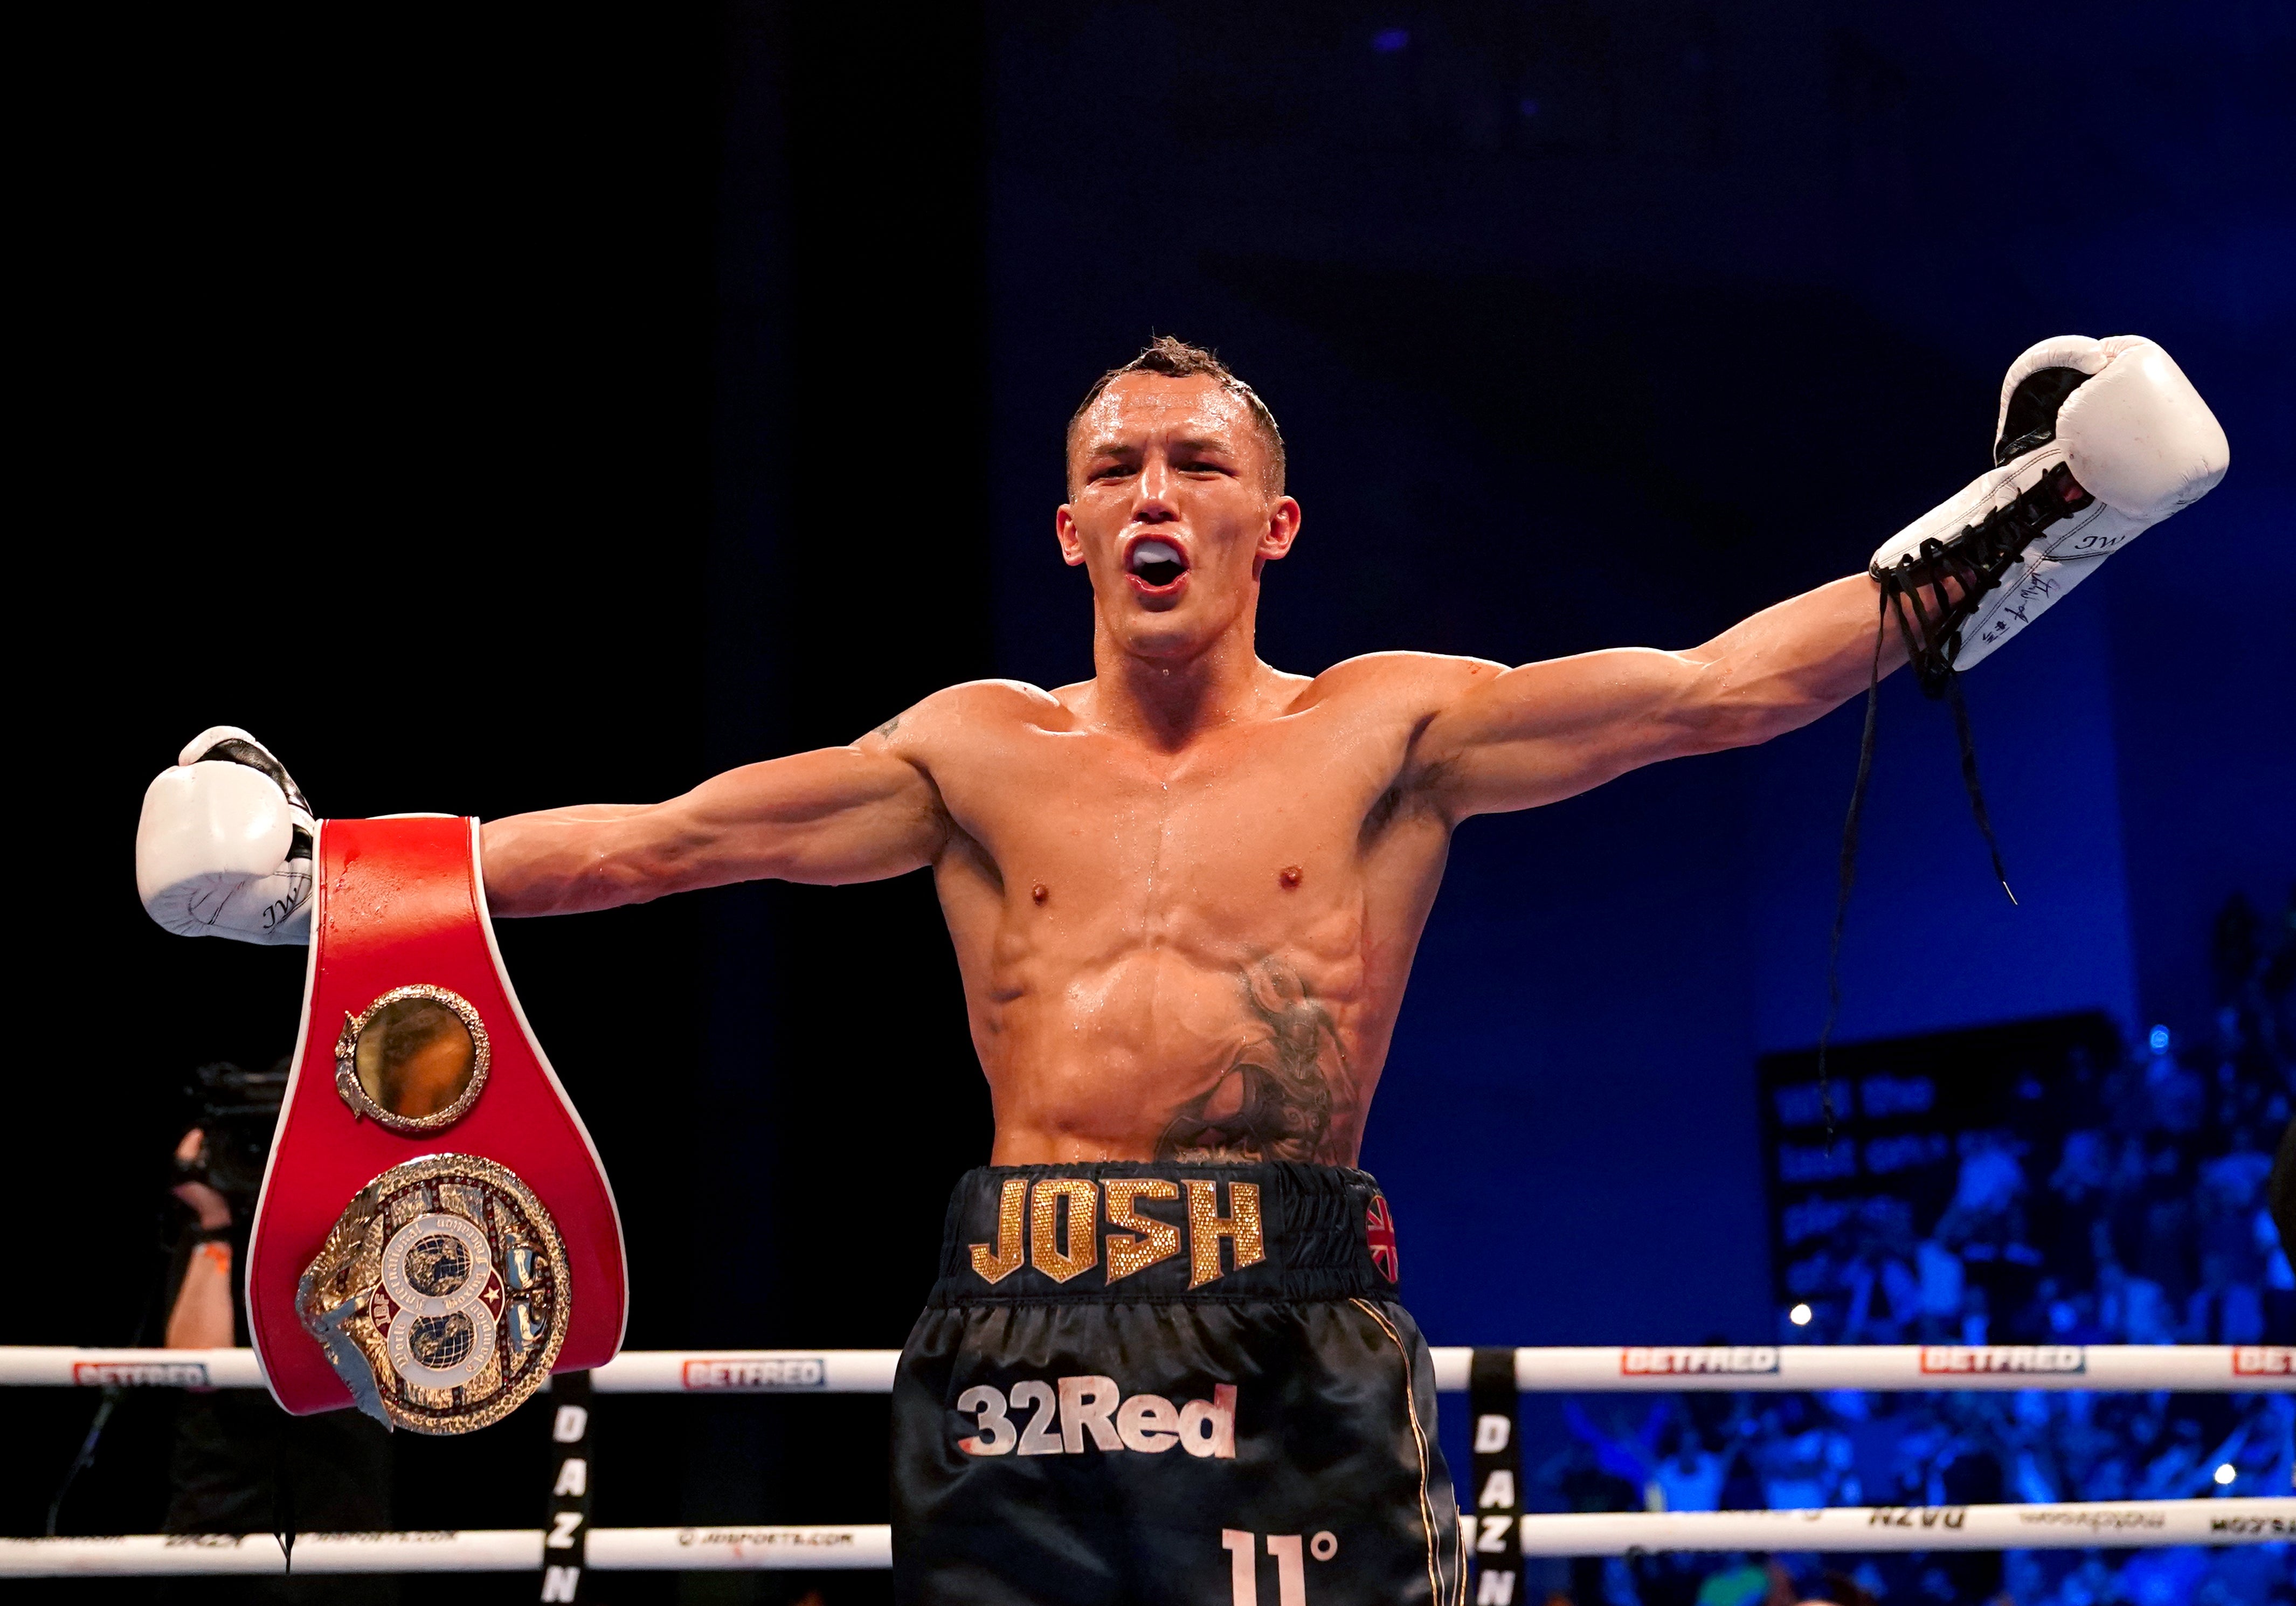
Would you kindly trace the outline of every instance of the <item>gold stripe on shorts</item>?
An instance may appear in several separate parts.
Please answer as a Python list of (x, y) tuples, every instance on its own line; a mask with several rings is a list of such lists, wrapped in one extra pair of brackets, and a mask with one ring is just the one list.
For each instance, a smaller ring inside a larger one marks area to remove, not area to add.
[(1396, 1329), (1376, 1307), (1358, 1297), (1350, 1301), (1372, 1318), (1395, 1346), (1403, 1358), (1406, 1406), (1419, 1463), (1419, 1503), (1426, 1540), (1431, 1606), (1443, 1606), (1437, 1541), (1429, 1486), (1430, 1477), (1426, 1437), (1416, 1411), (1415, 1387), (1410, 1350)]

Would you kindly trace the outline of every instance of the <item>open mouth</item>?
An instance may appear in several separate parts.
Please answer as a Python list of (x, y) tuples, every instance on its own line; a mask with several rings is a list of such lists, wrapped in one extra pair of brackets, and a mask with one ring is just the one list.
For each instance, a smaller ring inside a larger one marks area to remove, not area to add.
[(1186, 574), (1188, 566), (1184, 553), (1177, 545), (1160, 538), (1151, 537), (1136, 541), (1127, 555), (1126, 570), (1149, 590), (1161, 590), (1174, 585)]

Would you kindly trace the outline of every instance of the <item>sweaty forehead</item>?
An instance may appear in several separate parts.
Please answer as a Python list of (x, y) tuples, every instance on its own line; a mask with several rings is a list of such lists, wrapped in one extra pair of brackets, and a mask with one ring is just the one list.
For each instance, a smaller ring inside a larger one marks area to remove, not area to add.
[(1176, 377), (1156, 374), (1130, 374), (1112, 382), (1078, 419), (1075, 444), (1078, 449), (1092, 450), (1104, 445), (1125, 445), (1157, 436), (1223, 437), (1241, 444), (1250, 427), (1245, 403), (1216, 380), (1207, 377)]

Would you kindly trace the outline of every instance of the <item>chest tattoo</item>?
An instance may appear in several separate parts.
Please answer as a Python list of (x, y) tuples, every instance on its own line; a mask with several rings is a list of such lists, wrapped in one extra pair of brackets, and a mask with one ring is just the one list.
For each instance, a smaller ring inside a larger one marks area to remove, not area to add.
[(1349, 1068), (1334, 1020), (1295, 970), (1271, 957), (1241, 970), (1236, 979), (1249, 1029), (1247, 1040), (1213, 1087), (1179, 1108), (1159, 1139), (1158, 1158), (1174, 1161), (1287, 1160), (1346, 1164), (1346, 1134), (1332, 1131), (1335, 1106), (1352, 1101)]

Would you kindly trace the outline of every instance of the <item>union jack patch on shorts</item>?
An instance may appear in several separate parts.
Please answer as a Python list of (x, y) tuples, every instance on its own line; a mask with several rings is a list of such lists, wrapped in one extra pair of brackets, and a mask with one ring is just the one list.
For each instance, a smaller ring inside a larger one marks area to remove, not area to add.
[(1366, 1237), (1371, 1258), (1382, 1277), (1391, 1284), (1399, 1282), (1399, 1252), (1395, 1227), (1390, 1208), (1383, 1194), (1374, 1194), (1365, 1215)]

